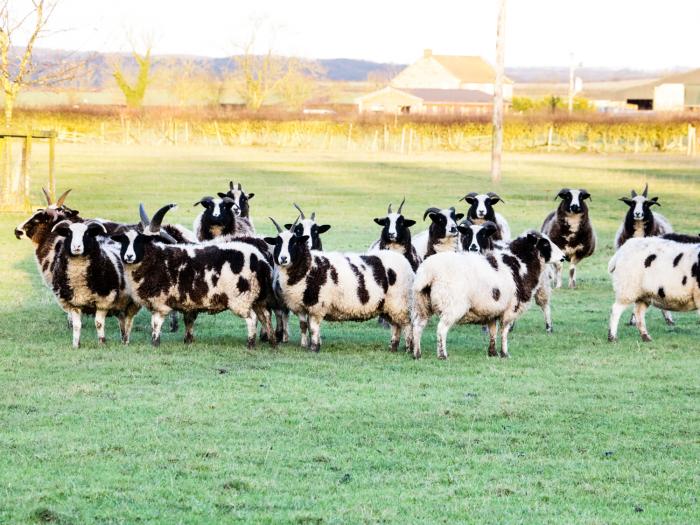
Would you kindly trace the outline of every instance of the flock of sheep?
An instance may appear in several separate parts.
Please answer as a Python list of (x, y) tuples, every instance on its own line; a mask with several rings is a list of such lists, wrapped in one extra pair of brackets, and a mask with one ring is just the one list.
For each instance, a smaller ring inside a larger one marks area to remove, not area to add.
[[(403, 333), (407, 353), (421, 357), (421, 335), (430, 318), (437, 315), (437, 356), (447, 358), (446, 337), (453, 324), (480, 324), (489, 330), (488, 355), (498, 355), (495, 342), (501, 326), (500, 356), (508, 357), (508, 331), (533, 300), (543, 309), (546, 331), (552, 331), (550, 300), (552, 286), (561, 286), (562, 261), (569, 260), (569, 287), (576, 288), (576, 265), (594, 253), (597, 241), (586, 203), (591, 195), (584, 189), (563, 189), (557, 194), (561, 204), (547, 216), (540, 230), (529, 230), (512, 240), (507, 220), (493, 208), (502, 199), (494, 193), (465, 195), (466, 215), (452, 208), (427, 208), (422, 219), (430, 218), (430, 228), (412, 237), (410, 229), (417, 222), (403, 216), (403, 204), (375, 220), (382, 232), (366, 253), (324, 252), (321, 237), (331, 226), (318, 224), (314, 213), (308, 218), (295, 203), (299, 215), (293, 223), (282, 226), (272, 219), (277, 235), (270, 237), (257, 236), (250, 214), (249, 201), (255, 196), (231, 181), (228, 190), (194, 203), (203, 207), (191, 231), (179, 225), (163, 223), (166, 215), (175, 205), (165, 205), (150, 218), (141, 204), (139, 223), (125, 224), (102, 219), (86, 219), (64, 204), (70, 189), (54, 202), (44, 189), (47, 203), (14, 230), (17, 238), (27, 237), (34, 243), (36, 259), (43, 279), (69, 317), (75, 348), (80, 345), (82, 314), (94, 315), (98, 341), (105, 343), (105, 321), (108, 314), (118, 317), (122, 341), (128, 344), (134, 317), (142, 307), (151, 312), (152, 343), (158, 346), (164, 321), (170, 316), (172, 330), (177, 330), (178, 312), (184, 318), (186, 344), (194, 341), (194, 324), (198, 314), (230, 311), (246, 320), (248, 347), (255, 346), (257, 324), (261, 324), (260, 337), (274, 346), (289, 339), (288, 324), (290, 310), (299, 318), (301, 346), (320, 351), (320, 321), (358, 321), (377, 318), (391, 328), (391, 351), (397, 351)], [(615, 340), (621, 313), (634, 303), (633, 319), (643, 340), (649, 341), (644, 312), (651, 305), (661, 308), (667, 322), (673, 323), (670, 311), (700, 310), (700, 237), (672, 233), (671, 223), (650, 208), (659, 204), (657, 197), (649, 199), (647, 186), (642, 193), (620, 199), (630, 207), (615, 237), (616, 252), (609, 264), (615, 296), (609, 327), (609, 340)]]

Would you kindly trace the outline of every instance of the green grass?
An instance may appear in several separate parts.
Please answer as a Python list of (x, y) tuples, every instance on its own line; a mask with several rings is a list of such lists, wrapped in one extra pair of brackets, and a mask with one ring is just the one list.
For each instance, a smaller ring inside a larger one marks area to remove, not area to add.
[[(607, 317), (613, 294), (605, 269), (612, 250), (612, 236), (627, 207), (615, 199), (647, 181), (678, 231), (700, 232), (700, 163), (682, 158), (562, 156), (507, 156), (500, 208), (516, 233), (541, 224), (560, 186), (585, 187), (592, 193), (591, 213), (601, 241), (596, 255), (580, 264), (580, 289), (554, 292), (554, 335), (545, 335), (540, 310), (532, 307), (511, 335), (510, 360), (487, 358), (487, 340), (478, 326), (462, 326), (450, 331), (448, 362), (435, 359), (434, 324), (425, 331), (423, 360), (387, 352), (389, 334), (374, 323), (323, 324), (324, 347), (318, 356), (299, 349), (295, 318), (291, 343), (272, 351), (265, 343), (247, 352), (243, 323), (226, 314), (198, 319), (196, 344), (184, 347), (180, 334), (166, 334), (160, 349), (148, 345), (147, 313), (140, 313), (130, 347), (118, 345), (115, 320), (108, 321), (109, 346), (97, 348), (92, 323), (84, 323), (83, 349), (72, 350), (64, 316), (38, 276), (30, 243), (12, 238), (12, 228), (23, 216), (0, 215), (0, 523), (282, 523), (697, 523), (700, 477), (699, 328), (696, 314), (677, 314), (678, 326), (668, 329), (655, 309), (648, 314), (653, 343), (641, 344), (635, 330), (622, 326), (619, 344), (606, 343)], [(487, 157), (450, 154), (409, 157), (293, 154), (259, 150), (60, 146), (58, 154), (59, 188), (74, 187), (69, 203), (86, 215), (136, 221), (139, 200), (151, 211), (168, 201), (182, 203), (172, 218), (189, 225), (197, 210), (190, 203), (225, 187), (232, 178), (257, 195), (251, 204), (258, 231), (271, 232), (267, 214), (286, 221), (294, 218), (293, 200), (333, 226), (324, 239), (328, 249), (361, 249), (379, 234), (371, 219), (407, 195), (406, 214), (418, 220), (426, 206), (454, 204), (466, 191), (489, 189)], [(37, 147), (33, 173), (40, 178), (43, 152)]]

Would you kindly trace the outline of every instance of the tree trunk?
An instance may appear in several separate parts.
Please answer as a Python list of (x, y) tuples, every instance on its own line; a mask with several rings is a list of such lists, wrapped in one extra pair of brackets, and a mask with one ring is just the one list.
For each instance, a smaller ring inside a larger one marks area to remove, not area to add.
[(13, 111), (16, 94), (12, 93), (5, 92), (4, 101), (4, 107), (5, 123), (6, 127), (10, 127), (12, 121)]

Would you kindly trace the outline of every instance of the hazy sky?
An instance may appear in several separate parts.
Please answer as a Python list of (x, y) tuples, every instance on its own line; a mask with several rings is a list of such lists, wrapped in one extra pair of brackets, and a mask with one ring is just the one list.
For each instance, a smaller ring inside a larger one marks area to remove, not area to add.
[[(420, 2), (387, 0), (318, 1), (314, 0), (61, 0), (50, 27), (61, 30), (45, 38), (40, 46), (87, 50), (125, 50), (124, 28), (129, 28), (136, 34), (151, 33), (155, 35), (154, 52), (216, 56), (227, 56), (236, 50), (236, 44), (248, 40), (254, 18), (267, 18), (266, 27), (274, 26), (274, 50), (278, 53), (320, 58), (342, 57), (401, 63), (413, 62), (426, 47), (443, 54), (479, 54), (493, 61), (496, 18), (496, 0), (433, 0)], [(584, 66), (667, 68), (675, 66), (700, 66), (697, 37), (700, 32), (700, 0), (508, 0), (506, 66), (567, 65), (572, 51)], [(263, 31), (260, 50), (273, 38)], [(26, 0), (15, 0), (16, 11), (30, 3)]]

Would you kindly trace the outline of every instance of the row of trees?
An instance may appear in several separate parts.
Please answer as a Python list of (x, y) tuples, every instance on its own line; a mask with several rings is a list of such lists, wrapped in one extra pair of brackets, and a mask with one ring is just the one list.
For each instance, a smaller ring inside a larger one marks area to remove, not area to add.
[[(247, 43), (239, 46), (241, 52), (230, 58), (236, 65), (232, 76), (216, 78), (194, 60), (164, 59), (159, 61), (156, 68), (152, 57), (153, 41), (147, 38), (141, 45), (132, 45), (131, 57), (114, 57), (110, 65), (115, 83), (124, 95), (126, 104), (133, 109), (141, 107), (149, 87), (158, 84), (167, 85), (169, 91), (179, 104), (220, 102), (224, 91), (232, 91), (237, 94), (247, 108), (256, 112), (265, 103), (275, 99), (294, 111), (299, 109), (314, 93), (318, 81), (325, 75), (318, 63), (275, 54), (270, 47), (260, 53), (256, 42), (261, 23), (257, 22)], [(21, 90), (29, 86), (50, 86), (89, 76), (93, 67), (89, 56), (62, 56), (54, 62), (43, 60), (35, 61), (34, 50), (37, 39), (48, 32), (47, 26), (59, 0), (30, 0), (22, 12), (7, 0), (0, 0), (0, 83), (3, 93), (5, 125), (10, 126), (17, 97)], [(12, 38), (19, 34), (28, 36), (22, 45), (17, 45)]]

